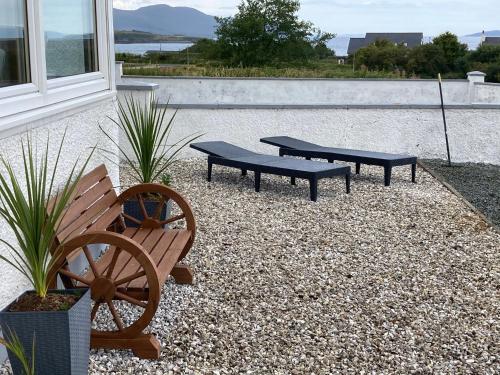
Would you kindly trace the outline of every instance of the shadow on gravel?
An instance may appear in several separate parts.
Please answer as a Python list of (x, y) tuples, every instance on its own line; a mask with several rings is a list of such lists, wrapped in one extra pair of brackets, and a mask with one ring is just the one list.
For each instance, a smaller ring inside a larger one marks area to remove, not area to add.
[(500, 166), (486, 164), (474, 163), (453, 164), (452, 167), (448, 167), (447, 162), (440, 160), (424, 160), (425, 165), (444, 179), (448, 183), (452, 186), (496, 225), (500, 228)]

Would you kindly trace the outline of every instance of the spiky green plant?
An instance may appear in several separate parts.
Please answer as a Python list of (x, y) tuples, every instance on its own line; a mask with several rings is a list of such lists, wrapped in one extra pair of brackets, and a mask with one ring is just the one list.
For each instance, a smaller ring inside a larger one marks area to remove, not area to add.
[(132, 177), (139, 183), (152, 183), (158, 180), (176, 160), (178, 153), (190, 143), (201, 136), (193, 134), (187, 136), (170, 145), (168, 143), (177, 111), (166, 121), (167, 106), (160, 108), (158, 100), (152, 95), (149, 100), (144, 102), (131, 96), (118, 102), (118, 120), (110, 118), (125, 136), (130, 146), (131, 152), (117, 141), (105, 130), (101, 126), (101, 130), (105, 135), (118, 149), (125, 162), (133, 172)]
[(35, 375), (35, 338), (33, 338), (32, 351), (31, 362), (28, 357), (22, 344), (21, 341), (15, 332), (11, 331), (6, 332), (7, 339), (3, 338), (0, 338), (0, 345), (5, 346), (7, 350), (14, 354), (21, 364), (25, 375)]
[(57, 259), (59, 251), (55, 246), (56, 235), (66, 207), (73, 195), (77, 182), (80, 178), (94, 150), (91, 151), (89, 155), (78, 169), (79, 161), (75, 162), (70, 172), (66, 174), (65, 180), (60, 188), (56, 187), (56, 179), (64, 141), (66, 134), (65, 132), (55, 158), (53, 170), (49, 172), (49, 139), (39, 159), (30, 136), (21, 144), (23, 171), (16, 171), (10, 162), (4, 156), (0, 156), (0, 163), (5, 171), (0, 172), (0, 217), (6, 221), (16, 237), (16, 243), (10, 243), (0, 238), (0, 242), (7, 246), (10, 251), (10, 257), (0, 255), (1, 259), (15, 268), (29, 280), (38, 296), (42, 298), (46, 297), (52, 280), (49, 280), (49, 270)]

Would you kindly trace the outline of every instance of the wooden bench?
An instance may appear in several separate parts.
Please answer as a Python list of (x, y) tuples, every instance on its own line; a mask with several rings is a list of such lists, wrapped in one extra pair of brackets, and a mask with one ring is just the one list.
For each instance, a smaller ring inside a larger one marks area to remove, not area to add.
[[(131, 349), (137, 357), (153, 359), (160, 358), (160, 344), (154, 335), (143, 333), (152, 320), (159, 305), (161, 288), (170, 275), (180, 284), (192, 284), (192, 269), (180, 263), (186, 256), (194, 242), (196, 226), (191, 208), (182, 196), (168, 187), (157, 184), (144, 184), (133, 187), (117, 196), (105, 166), (100, 166), (80, 179), (75, 192), (75, 197), (67, 208), (59, 227), (54, 253), (56, 261), (50, 271), (54, 281), (58, 275), (66, 288), (90, 288), (94, 303), (91, 315), (93, 322), (97, 319), (101, 324), (93, 323), (91, 344), (92, 348)], [(140, 207), (141, 218), (133, 217), (123, 211), (124, 203), (135, 200)], [(133, 317), (126, 320), (120, 315), (120, 307), (116, 306), (114, 301), (129, 305), (134, 311)], [(146, 208), (146, 198), (156, 200), (157, 207), (152, 215)], [(159, 218), (168, 201), (173, 207), (171, 217)], [(77, 259), (84, 259), (86, 267), (84, 271), (71, 269)], [(101, 320), (106, 318), (102, 310), (110, 317), (104, 326)], [(126, 221), (134, 223), (136, 227), (126, 227)]]

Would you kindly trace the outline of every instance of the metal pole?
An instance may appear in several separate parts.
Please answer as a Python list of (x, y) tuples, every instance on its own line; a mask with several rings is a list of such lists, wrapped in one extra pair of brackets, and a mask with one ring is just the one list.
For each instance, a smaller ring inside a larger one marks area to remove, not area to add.
[(438, 77), (440, 94), (441, 102), (441, 106), (443, 119), (445, 136), (447, 152), (448, 160), (448, 164), (451, 168), (451, 160), (449, 144), (447, 129), (447, 125), (445, 109), (444, 102), (442, 86), (442, 82), (441, 75), (439, 72)]

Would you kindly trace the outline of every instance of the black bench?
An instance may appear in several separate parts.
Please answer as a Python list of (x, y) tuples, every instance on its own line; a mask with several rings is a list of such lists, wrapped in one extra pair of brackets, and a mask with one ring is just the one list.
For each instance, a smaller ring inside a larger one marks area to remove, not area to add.
[(350, 167), (333, 164), (329, 165), (319, 162), (308, 161), (296, 159), (286, 159), (279, 157), (260, 154), (235, 146), (225, 142), (203, 142), (191, 144), (190, 147), (202, 152), (208, 154), (208, 181), (211, 181), (213, 165), (218, 165), (240, 169), (245, 176), (249, 170), (255, 172), (255, 191), (259, 193), (260, 189), (261, 172), (262, 173), (291, 177), (292, 184), (295, 184), (295, 179), (300, 178), (307, 179), (310, 184), (310, 197), (312, 201), (317, 201), (317, 192), (318, 180), (325, 178), (330, 178), (336, 176), (345, 176), (346, 182), (346, 191), (350, 194), (350, 179), (351, 171)]
[(416, 171), (417, 157), (406, 155), (366, 151), (325, 147), (286, 136), (272, 137), (262, 138), (261, 142), (279, 147), (279, 155), (282, 156), (288, 155), (292, 156), (305, 157), (308, 161), (312, 158), (325, 159), (332, 163), (337, 160), (356, 163), (356, 174), (360, 174), (361, 164), (381, 166), (384, 167), (384, 178), (385, 186), (390, 186), (391, 180), (392, 168), (398, 166), (411, 165), (412, 175), (412, 182), (416, 183)]

